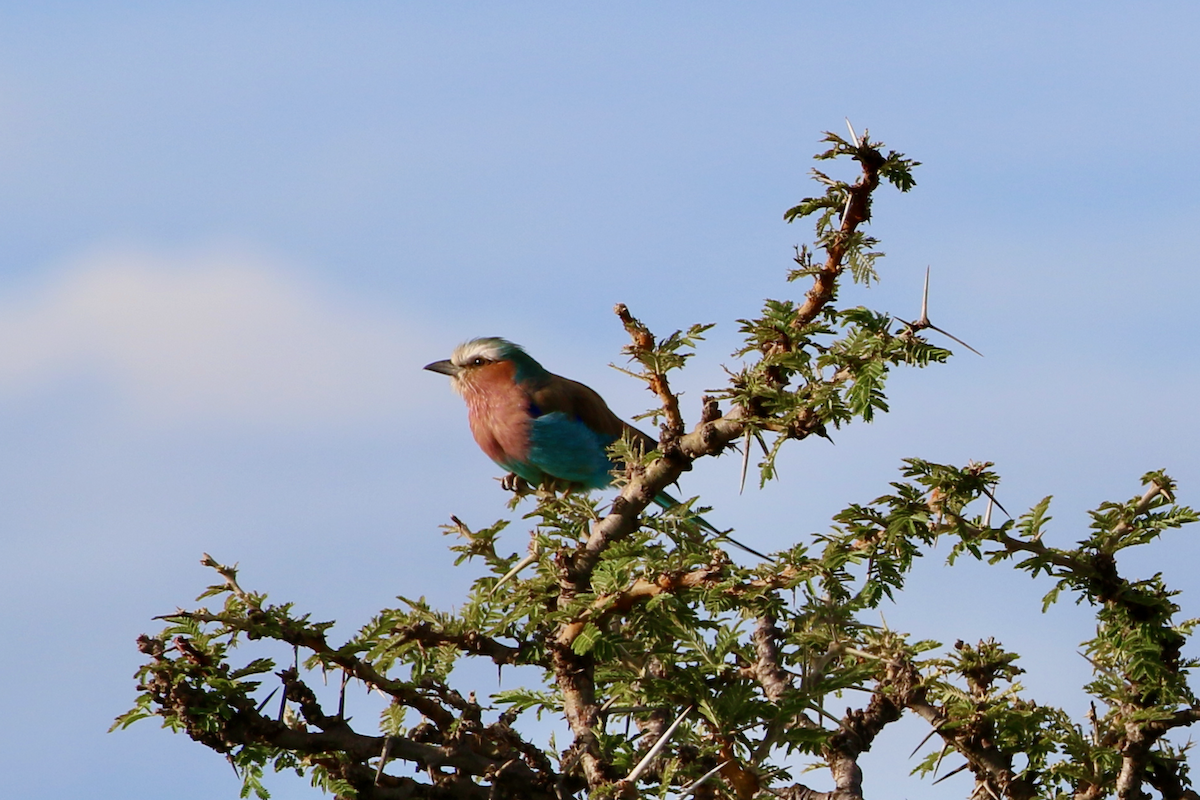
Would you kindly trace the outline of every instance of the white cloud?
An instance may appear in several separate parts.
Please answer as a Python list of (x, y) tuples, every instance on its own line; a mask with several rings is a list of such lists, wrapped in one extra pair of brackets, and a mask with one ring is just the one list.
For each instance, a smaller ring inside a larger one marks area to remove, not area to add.
[(39, 284), (0, 291), (0, 394), (36, 396), (68, 380), (83, 378), (99, 383), (130, 411), (159, 423), (234, 422), (274, 425), (397, 423), (432, 395), (415, 384), (433, 347), (400, 322), (363, 303), (330, 294), (262, 258), (233, 250), (167, 255), (125, 250), (83, 256)]

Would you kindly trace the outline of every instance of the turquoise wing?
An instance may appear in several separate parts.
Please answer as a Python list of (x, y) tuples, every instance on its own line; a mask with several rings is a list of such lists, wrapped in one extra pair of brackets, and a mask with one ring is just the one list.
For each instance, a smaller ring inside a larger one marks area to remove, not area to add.
[(550, 476), (576, 484), (587, 490), (603, 488), (611, 484), (614, 465), (608, 457), (606, 449), (616, 438), (596, 433), (577, 417), (557, 411), (540, 415), (531, 421), (530, 433), (529, 463)]

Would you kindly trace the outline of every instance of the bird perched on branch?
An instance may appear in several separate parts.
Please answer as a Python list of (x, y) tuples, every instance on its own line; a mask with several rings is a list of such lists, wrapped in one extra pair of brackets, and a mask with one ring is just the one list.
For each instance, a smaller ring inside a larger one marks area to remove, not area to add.
[[(658, 443), (616, 416), (594, 389), (550, 372), (517, 345), (499, 337), (476, 338), (456, 347), (450, 359), (429, 363), (424, 369), (450, 376), (452, 386), (466, 401), (471, 430), (478, 445), (495, 463), (536, 487), (551, 477), (571, 487), (587, 491), (611, 486), (616, 467), (607, 450), (619, 437), (626, 436), (635, 451), (650, 452)], [(655, 503), (667, 510), (679, 502), (663, 491), (654, 498)], [(718, 535), (723, 535), (705, 521), (697, 517), (698, 524)], [(734, 544), (762, 558), (767, 556), (725, 537)]]

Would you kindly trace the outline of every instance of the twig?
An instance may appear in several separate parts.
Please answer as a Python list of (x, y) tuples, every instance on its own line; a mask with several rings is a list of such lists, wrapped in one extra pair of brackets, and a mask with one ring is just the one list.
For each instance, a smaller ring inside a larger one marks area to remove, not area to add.
[(833, 298), (837, 280), (845, 268), (845, 259), (849, 243), (859, 224), (868, 221), (870, 214), (870, 197), (879, 184), (879, 170), (886, 162), (885, 157), (875, 149), (861, 147), (861, 141), (854, 156), (862, 168), (862, 173), (856, 183), (847, 188), (848, 202), (839, 227), (838, 236), (832, 237), (824, 248), (826, 252), (826, 262), (813, 273), (814, 284), (806, 294), (804, 303), (797, 311), (790, 324), (793, 330), (799, 330), (811, 323)]
[(655, 340), (648, 328), (631, 314), (625, 304), (619, 303), (613, 308), (634, 342), (624, 350), (647, 369), (641, 376), (648, 383), (649, 387), (660, 399), (666, 421), (667, 433), (673, 437), (681, 435), (685, 429), (677, 397), (671, 390), (666, 375), (648, 364), (643, 356), (654, 354)]
[(212, 568), (222, 576), (230, 590), (238, 597), (245, 602), (251, 610), (261, 610), (250, 595), (243, 590), (237, 582), (237, 565), (230, 567), (221, 564), (208, 554), (204, 553), (200, 563), (204, 566)]

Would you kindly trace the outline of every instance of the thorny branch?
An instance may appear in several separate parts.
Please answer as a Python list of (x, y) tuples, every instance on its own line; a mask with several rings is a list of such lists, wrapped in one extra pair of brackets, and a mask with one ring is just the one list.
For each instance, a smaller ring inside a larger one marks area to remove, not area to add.
[[(304, 756), (355, 788), (361, 795), (388, 800), (392, 798), (491, 797), (485, 789), (455, 776), (494, 774), (503, 763), (513, 783), (523, 788), (507, 797), (554, 798), (554, 793), (536, 788), (552, 784), (556, 777), (543, 757), (512, 763), (512, 750), (525, 755), (538, 751), (521, 743), (511, 729), (494, 725), (484, 730), (476, 724), (473, 736), (460, 725), (431, 726), (430, 735), (402, 737), (367, 736), (354, 731), (344, 717), (326, 714), (294, 667), (277, 673), (285, 688), (285, 699), (299, 706), (304, 722), (319, 729), (315, 731), (264, 716), (248, 696), (236, 694), (218, 695), (200, 685), (202, 677), (210, 683), (231, 678), (227, 664), (215, 664), (184, 637), (176, 637), (174, 646), (190, 666), (183, 681), (173, 676), (179, 672), (177, 663), (168, 658), (165, 643), (152, 637), (141, 637), (138, 647), (153, 660), (145, 672), (143, 687), (162, 708), (171, 710), (192, 738), (224, 754), (239, 748), (267, 744)], [(386, 742), (392, 756), (434, 771), (448, 768), (454, 772), (443, 781), (443, 788), (389, 775), (378, 776), (366, 763), (381, 752)], [(229, 710), (215, 727), (212, 718), (197, 713), (217, 699), (224, 702)]]
[(887, 159), (878, 149), (857, 143), (858, 147), (854, 158), (861, 164), (861, 175), (855, 183), (848, 188), (848, 201), (838, 230), (826, 248), (826, 258), (824, 264), (814, 276), (814, 282), (792, 324), (793, 328), (798, 330), (816, 319), (822, 309), (836, 297), (837, 281), (846, 266), (845, 258), (851, 238), (861, 224), (870, 220), (871, 195), (879, 185), (881, 168)]
[[(552, 631), (513, 647), (475, 630), (451, 632), (420, 618), (387, 628), (395, 652), (408, 645), (431, 649), (449, 648), (465, 654), (488, 658), (498, 665), (539, 663), (550, 668), (574, 742), (564, 774), (577, 768), (593, 791), (620, 778), (601, 744), (595, 654), (575, 646), (584, 627), (612, 616), (623, 616), (661, 596), (715, 590), (727, 578), (725, 565), (716, 562), (682, 571), (635, 578), (625, 590), (596, 596), (576, 613), (557, 620)], [(666, 374), (685, 359), (672, 350), (704, 330), (703, 325), (661, 343), (622, 305), (616, 309), (633, 342), (627, 351), (645, 366), (643, 376), (660, 401), (665, 422), (658, 460), (633, 467), (609, 514), (596, 522), (578, 546), (561, 548), (551, 556), (557, 572), (557, 591), (552, 608), (571, 608), (577, 596), (591, 596), (593, 572), (612, 549), (638, 531), (643, 510), (699, 458), (719, 454), (743, 433), (749, 411), (737, 404), (723, 415), (715, 401), (705, 400), (699, 424), (687, 434), (678, 402)], [(417, 683), (389, 678), (352, 648), (332, 648), (322, 629), (261, 608), (260, 601), (237, 585), (236, 572), (205, 558), (225, 579), (227, 588), (245, 609), (218, 614), (181, 611), (170, 618), (179, 623), (220, 625), (225, 632), (269, 637), (310, 651), (323, 666), (336, 667), (422, 715), (426, 722), (414, 729), (436, 732), (435, 740), (444, 741), (464, 726), (478, 728), (479, 708), (433, 678)], [(832, 299), (857, 227), (869, 218), (870, 196), (879, 183), (879, 171), (886, 159), (875, 148), (856, 138), (853, 156), (863, 168), (862, 178), (850, 189), (839, 235), (823, 237), (827, 256), (795, 324), (808, 324)], [(350, 735), (346, 721), (324, 715), (293, 673), (282, 673), (287, 686), (286, 702), (298, 703), (307, 723), (327, 728), (322, 734)], [(720, 591), (726, 602), (749, 602), (742, 588), (765, 595), (796, 582), (795, 567), (786, 563), (764, 577), (733, 583)], [(766, 648), (777, 646), (760, 639), (759, 680), (770, 694), (777, 694), (786, 677), (777, 661), (772, 673)], [(825, 430), (818, 412), (807, 410), (790, 418), (782, 432), (794, 439)], [(513, 766), (493, 760), (452, 765), (471, 775), (514, 776)], [(722, 752), (725, 776), (743, 788), (759, 781), (729, 752)], [(433, 753), (408, 749), (412, 734), (403, 743), (388, 741), (390, 757), (440, 765)], [(533, 763), (526, 752), (527, 765), (542, 786), (554, 785), (556, 794), (573, 790), (543, 765)], [(379, 737), (368, 737), (354, 745), (364, 751), (382, 752)], [(495, 557), (488, 537), (478, 538), (474, 550)], [(457, 777), (433, 777), (444, 788), (463, 783)], [(839, 370), (829, 380), (832, 386), (849, 379), (849, 370)], [(756, 426), (768, 428), (776, 424), (755, 410)], [(526, 644), (533, 645), (541, 655), (525, 655)]]
[(414, 642), (427, 646), (452, 646), (469, 655), (486, 656), (498, 665), (508, 665), (521, 663), (522, 648), (505, 645), (476, 631), (469, 631), (459, 634), (453, 634), (437, 630), (429, 622), (418, 622), (393, 629), (397, 637), (396, 643)]
[[(898, 493), (843, 512), (832, 533), (813, 537), (826, 551), (812, 556), (803, 542), (752, 571), (656, 520), (646, 530), (674, 536), (674, 546), (647, 543), (641, 513), (700, 458), (718, 455), (747, 433), (774, 432), (778, 442), (801, 439), (856, 416), (868, 420), (876, 379), (892, 363), (927, 363), (942, 357), (912, 333), (929, 326), (927, 312), (897, 335), (887, 314), (833, 307), (842, 273), (871, 274), (872, 241), (858, 230), (870, 219), (872, 195), (883, 177), (905, 190), (910, 162), (851, 133), (851, 143), (829, 134), (834, 147), (820, 159), (849, 154), (861, 168), (853, 185), (818, 175), (831, 189), (788, 215), (827, 212), (817, 227), (823, 262), (798, 249), (795, 277), (813, 278), (801, 304), (776, 303), (780, 315), (742, 323), (764, 333), (743, 350), (761, 355), (718, 395), (731, 404), (724, 414), (717, 399), (704, 397), (698, 422), (689, 432), (668, 378), (706, 325), (659, 340), (622, 304), (615, 309), (632, 341), (627, 348), (661, 407), (652, 414), (664, 421), (657, 459), (633, 460), (609, 512), (597, 519), (594, 505), (561, 529), (547, 521), (551, 500), (539, 502), (535, 577), (506, 585), (500, 596), (493, 575), (479, 581), (463, 611), (446, 615), (410, 601), (415, 611), (385, 613), (344, 646), (329, 644), (326, 629), (241, 588), (235, 570), (204, 556), (225, 582), (207, 593), (228, 595), (224, 612), (180, 611), (167, 617), (174, 634), (138, 641), (149, 662), (138, 674), (143, 695), (125, 721), (154, 714), (230, 759), (249, 779), (266, 764), (315, 770), (338, 797), (493, 800), (572, 800), (584, 792), (599, 800), (634, 800), (648, 782), (678, 789), (691, 785), (700, 800), (759, 800), (765, 792), (793, 800), (862, 800), (861, 756), (906, 709), (927, 720), (945, 752), (959, 753), (975, 778), (974, 800), (1025, 800), (1069, 786), (1076, 799), (1142, 800), (1151, 786), (1167, 800), (1195, 800), (1183, 758), (1162, 741), (1169, 731), (1200, 722), (1200, 709), (1187, 687), (1182, 645), (1190, 627), (1170, 622), (1176, 609), (1157, 580), (1132, 583), (1117, 573), (1115, 551), (1147, 539), (1146, 525), (1192, 521), (1187, 513), (1161, 514), (1174, 486), (1163, 475), (1087, 544), (1073, 550), (1051, 548), (1037, 535), (966, 518), (965, 505), (990, 491), (979, 466), (943, 471), (959, 486), (894, 486)], [(1085, 742), (1056, 718), (990, 687), (1005, 670), (918, 660), (926, 647), (860, 622), (860, 616), (900, 588), (914, 558), (941, 535), (980, 558), (1020, 558), (1019, 568), (1048, 575), (1100, 607), (1100, 631), (1086, 655), (1108, 685), (1109, 713), (1091, 717), (1096, 733)], [(534, 665), (548, 670), (549, 691), (495, 697), (504, 710), (487, 725), (488, 707), (452, 688), (447, 677), (458, 656), (482, 657), (497, 666)], [(296, 665), (274, 673), (283, 691), (277, 720), (251, 697), (259, 683), (245, 679), (275, 669), (258, 662), (234, 671), (224, 659), (238, 636), (284, 642), (296, 650)], [(388, 699), (383, 736), (359, 734), (344, 714), (345, 682), (354, 678)], [(527, 707), (564, 715), (571, 735), (558, 755), (526, 742), (512, 726)], [(793, 780), (770, 759), (784, 749), (822, 757), (834, 787), (824, 792)], [(299, 652), (312, 653), (307, 663), (345, 675), (336, 713), (328, 713), (299, 671)], [(496, 555), (496, 527), (475, 532), (453, 519), (468, 545), (455, 549), (503, 574), (514, 561)], [(833, 717), (824, 701), (847, 690), (869, 692), (868, 704)], [(1150, 667), (1103, 643), (1109, 631), (1142, 642)], [(623, 714), (642, 738), (616, 735), (609, 723)], [(1049, 763), (1047, 754), (1072, 747), (1079, 762)], [(413, 766), (419, 779), (391, 775), (389, 761)], [(867, 399), (850, 414), (849, 386)], [(1023, 712), (1037, 724), (1003, 726)], [(950, 675), (967, 680), (967, 692), (949, 686)], [(405, 729), (405, 708), (422, 718)]]
[[(680, 410), (678, 398), (670, 389), (669, 382), (664, 370), (655, 368), (648, 371), (647, 378), (649, 387), (660, 399), (666, 420), (665, 431), (668, 437), (676, 437), (684, 431), (684, 424)], [(614, 309), (633, 341), (632, 345), (626, 348), (626, 352), (636, 357), (640, 356), (644, 357), (654, 352), (655, 346), (654, 336), (645, 325), (631, 315), (625, 304), (619, 302)]]
[[(275, 638), (292, 645), (310, 650), (324, 663), (337, 666), (364, 683), (391, 696), (395, 701), (414, 709), (443, 729), (450, 727), (454, 721), (453, 714), (436, 701), (417, 690), (408, 682), (390, 679), (380, 674), (372, 664), (344, 650), (331, 647), (321, 631), (289, 619), (285, 620), (272, 631)], [(242, 631), (252, 636), (262, 636), (266, 631), (262, 621), (252, 617), (240, 618), (231, 614), (214, 614), (203, 612), (186, 612), (180, 611), (167, 618), (205, 623), (218, 623), (229, 629)]]

